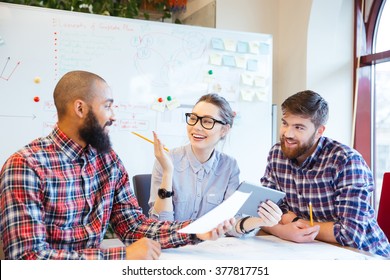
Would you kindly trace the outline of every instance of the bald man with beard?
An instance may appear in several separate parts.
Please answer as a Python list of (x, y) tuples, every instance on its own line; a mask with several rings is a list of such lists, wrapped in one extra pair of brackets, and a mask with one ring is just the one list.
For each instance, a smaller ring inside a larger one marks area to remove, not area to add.
[[(52, 132), (48, 136), (34, 140), (11, 156), (4, 165), (0, 174), (0, 218), (1, 232), (6, 259), (65, 259), (69, 260), (90, 259), (158, 259), (162, 248), (176, 247), (216, 239), (232, 228), (235, 219), (224, 222), (211, 231), (203, 234), (184, 234), (176, 232), (192, 221), (172, 222), (149, 219), (142, 213), (129, 182), (129, 176), (122, 162), (111, 146), (109, 135), (109, 128), (115, 121), (113, 106), (114, 99), (110, 87), (99, 75), (84, 71), (73, 71), (64, 75), (59, 81), (54, 90), (54, 100), (58, 115), (58, 121)], [(117, 236), (124, 242), (125, 247), (103, 249), (99, 248), (110, 223)]]

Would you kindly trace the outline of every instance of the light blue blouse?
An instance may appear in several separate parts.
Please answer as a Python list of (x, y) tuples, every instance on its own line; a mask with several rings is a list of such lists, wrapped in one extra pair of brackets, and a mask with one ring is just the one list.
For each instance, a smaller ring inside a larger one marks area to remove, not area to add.
[(173, 149), (169, 153), (172, 159), (174, 167), (173, 182), (172, 186), (174, 191), (173, 202), (173, 211), (164, 211), (157, 215), (153, 208), (157, 193), (161, 185), (162, 177), (162, 170), (161, 166), (157, 160), (155, 161), (152, 176), (150, 198), (149, 203), (150, 207), (149, 216), (161, 220), (177, 221), (192, 220), (199, 218), (217, 206), (235, 192), (239, 185), (239, 177), (240, 171), (236, 160), (225, 154), (215, 150), (209, 160), (202, 164), (196, 158), (190, 144)]

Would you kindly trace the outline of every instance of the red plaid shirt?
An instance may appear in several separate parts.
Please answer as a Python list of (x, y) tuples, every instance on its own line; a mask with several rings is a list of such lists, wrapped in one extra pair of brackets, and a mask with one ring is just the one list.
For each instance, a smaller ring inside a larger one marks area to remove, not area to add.
[(95, 149), (89, 146), (85, 149), (70, 139), (56, 127), (51, 134), (44, 138), (37, 139), (10, 157), (3, 167), (0, 175), (1, 209), (0, 225), (6, 259), (125, 259), (125, 248), (99, 249), (109, 223), (123, 242), (128, 245), (145, 236), (158, 241), (163, 248), (175, 247), (191, 243), (189, 235), (176, 233), (178, 230), (190, 222), (167, 222), (148, 219), (142, 212), (130, 186), (127, 172), (117, 154), (113, 151), (107, 154), (97, 154)]

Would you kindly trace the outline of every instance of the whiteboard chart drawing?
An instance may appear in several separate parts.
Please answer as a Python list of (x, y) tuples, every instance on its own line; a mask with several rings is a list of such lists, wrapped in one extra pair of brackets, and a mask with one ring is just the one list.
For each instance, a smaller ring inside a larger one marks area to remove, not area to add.
[(20, 61), (16, 62), (17, 63), (11, 62), (10, 63), (11, 59), (12, 58), (8, 57), (5, 62), (0, 75), (0, 78), (7, 81), (9, 80), (15, 71), (18, 66), (20, 65)]
[(0, 3), (0, 98), (0, 128), (4, 135), (1, 142), (0, 159), (1, 165), (14, 152), (34, 139), (48, 134), (56, 123), (57, 117), (52, 95), (56, 83), (67, 71), (84, 70), (93, 72), (104, 78), (113, 89), (116, 121), (110, 132), (112, 142), (131, 176), (141, 173), (150, 173), (154, 162), (153, 146), (138, 140), (131, 132), (138, 132), (151, 139), (153, 131), (157, 131), (164, 144), (170, 149), (187, 143), (186, 128), (184, 113), (189, 112), (199, 97), (207, 93), (215, 92), (227, 98), (236, 114), (235, 123), (223, 148), (224, 152), (236, 158), (240, 166), (242, 180), (258, 181), (265, 169), (267, 155), (271, 146), (272, 126), (272, 35), (249, 33), (157, 22), (112, 17), (56, 10), (4, 3)]

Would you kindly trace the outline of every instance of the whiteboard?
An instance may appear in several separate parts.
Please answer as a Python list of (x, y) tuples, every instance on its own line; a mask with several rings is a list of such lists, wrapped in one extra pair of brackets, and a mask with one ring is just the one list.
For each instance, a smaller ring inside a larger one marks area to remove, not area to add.
[(73, 70), (84, 70), (93, 72), (103, 77), (113, 89), (116, 121), (110, 131), (113, 146), (126, 166), (130, 176), (141, 173), (150, 173), (154, 162), (153, 145), (131, 134), (133, 130), (151, 139), (155, 130), (167, 147), (172, 148), (188, 143), (184, 113), (190, 112), (197, 99), (202, 95), (211, 92), (216, 92), (227, 98), (237, 115), (231, 132), (221, 150), (237, 159), (241, 170), (241, 180), (258, 181), (264, 171), (272, 136), (272, 106), (271, 102), (272, 84), (272, 36), (267, 34), (246, 33), (174, 24), (87, 14), (10, 4), (0, 3), (0, 127), (2, 133), (0, 155), (1, 165), (13, 153), (34, 139), (49, 134), (57, 120), (52, 94), (57, 81), (67, 72)]

